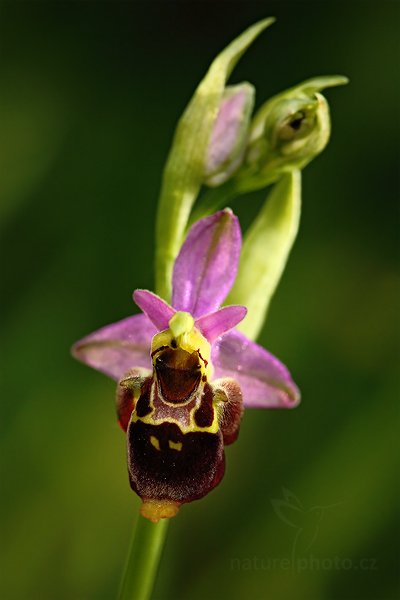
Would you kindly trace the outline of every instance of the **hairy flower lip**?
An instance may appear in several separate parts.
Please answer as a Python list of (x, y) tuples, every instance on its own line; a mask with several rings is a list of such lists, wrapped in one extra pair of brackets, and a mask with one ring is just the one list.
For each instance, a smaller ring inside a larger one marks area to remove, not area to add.
[(117, 380), (132, 368), (152, 369), (150, 349), (153, 336), (159, 332), (168, 329), (170, 320), (177, 311), (186, 311), (193, 315), (195, 326), (211, 345), (211, 361), (214, 368), (214, 379), (229, 377), (235, 379), (241, 387), (245, 407), (266, 408), (293, 408), (300, 402), (300, 394), (288, 370), (278, 359), (234, 328), (246, 315), (247, 308), (236, 305), (219, 308), (230, 290), (236, 276), (241, 246), (241, 235), (238, 219), (230, 209), (225, 209), (195, 223), (190, 230), (175, 263), (173, 278), (174, 285), (172, 306), (153, 293), (146, 290), (136, 290), (133, 297), (144, 313), (132, 316), (102, 328), (73, 345), (72, 353), (77, 359)]

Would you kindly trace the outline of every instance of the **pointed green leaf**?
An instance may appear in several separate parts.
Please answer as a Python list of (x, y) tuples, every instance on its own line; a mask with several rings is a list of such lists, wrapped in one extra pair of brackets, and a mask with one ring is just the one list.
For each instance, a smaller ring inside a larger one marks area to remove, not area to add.
[(171, 294), (171, 278), (173, 263), (179, 251), (190, 212), (199, 192), (202, 183), (208, 143), (224, 91), (226, 82), (238, 60), (262, 31), (274, 22), (273, 17), (261, 21), (250, 27), (223, 50), (212, 63), (206, 75), (199, 85), (178, 124), (172, 146), (164, 171), (156, 227), (156, 292), (169, 302)]
[(247, 317), (237, 327), (251, 339), (256, 339), (263, 325), (270, 302), (281, 277), (298, 230), (301, 210), (301, 174), (298, 170), (285, 174), (282, 178), (274, 187), (262, 209), (245, 236), (243, 246), (238, 275), (233, 288), (226, 301), (227, 304), (244, 304), (248, 309)]

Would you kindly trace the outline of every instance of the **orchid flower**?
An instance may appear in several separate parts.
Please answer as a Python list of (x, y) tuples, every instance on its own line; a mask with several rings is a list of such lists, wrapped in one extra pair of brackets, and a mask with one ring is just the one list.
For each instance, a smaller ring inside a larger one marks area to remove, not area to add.
[(238, 219), (228, 208), (194, 223), (174, 263), (172, 305), (148, 290), (135, 290), (133, 297), (143, 314), (131, 316), (94, 332), (75, 344), (72, 351), (76, 358), (118, 381), (116, 401), (119, 424), (127, 433), (128, 465), (131, 488), (143, 499), (141, 514), (154, 522), (175, 515), (181, 504), (203, 497), (221, 481), (225, 468), (224, 446), (236, 441), (244, 408), (291, 408), (299, 404), (300, 394), (286, 367), (263, 348), (235, 329), (247, 312), (245, 307), (237, 305), (221, 307), (235, 280), (241, 248), (241, 234)]

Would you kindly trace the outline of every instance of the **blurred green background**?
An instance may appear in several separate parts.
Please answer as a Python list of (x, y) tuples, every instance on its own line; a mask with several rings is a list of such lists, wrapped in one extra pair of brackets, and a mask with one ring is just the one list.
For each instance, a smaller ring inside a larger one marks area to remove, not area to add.
[[(205, 499), (186, 506), (171, 524), (154, 598), (161, 599), (385, 600), (397, 597), (399, 524), (397, 519), (398, 383), (395, 374), (398, 287), (396, 234), (398, 226), (396, 158), (400, 99), (397, 78), (399, 3), (365, 2), (153, 3), (3, 3), (0, 8), (1, 63), (0, 68), (0, 190), (2, 297), (1, 542), (1, 600), (103, 600), (114, 599), (139, 503), (127, 484), (124, 439), (114, 415), (114, 382), (70, 359), (69, 346), (89, 331), (133, 313), (132, 289), (153, 287), (153, 227), (162, 168), (177, 119), (215, 54), (256, 19), (275, 14), (279, 21), (259, 39), (240, 62), (231, 81), (249, 80), (257, 86), (257, 102), (310, 76), (339, 73), (351, 78), (349, 87), (328, 90), (334, 130), (329, 147), (304, 171), (304, 206), (301, 230), (260, 341), (288, 365), (304, 396), (301, 406), (292, 412), (247, 411), (238, 443), (227, 449), (227, 471), (223, 483)], [(234, 204), (245, 230), (266, 194), (254, 194)], [(291, 508), (298, 498), (302, 510)]]

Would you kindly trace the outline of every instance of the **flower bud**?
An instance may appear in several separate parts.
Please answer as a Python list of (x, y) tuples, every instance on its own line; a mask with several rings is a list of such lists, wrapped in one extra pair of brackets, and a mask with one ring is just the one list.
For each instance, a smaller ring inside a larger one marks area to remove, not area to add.
[(255, 89), (252, 85), (246, 82), (238, 85), (226, 87), (220, 105), (218, 114), (214, 124), (207, 152), (205, 170), (205, 184), (211, 187), (218, 186), (227, 180), (240, 165), (243, 160), (248, 138), (250, 119), (254, 104)]
[(328, 103), (319, 91), (324, 88), (347, 83), (347, 78), (339, 76), (326, 76), (312, 79), (302, 83), (270, 99), (259, 109), (252, 122), (244, 164), (238, 174), (238, 182), (241, 189), (258, 189), (276, 181), (283, 173), (296, 169), (301, 169), (325, 148), (329, 139), (331, 127)]

